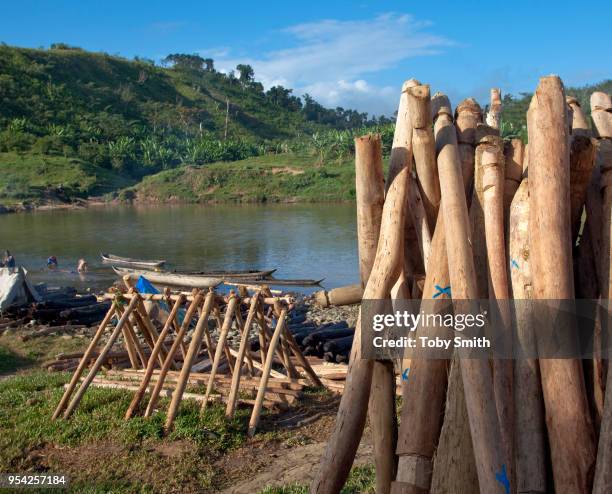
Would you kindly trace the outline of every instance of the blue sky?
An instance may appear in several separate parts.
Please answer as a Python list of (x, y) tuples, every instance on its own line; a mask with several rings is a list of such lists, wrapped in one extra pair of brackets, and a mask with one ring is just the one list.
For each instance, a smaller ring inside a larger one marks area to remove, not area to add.
[(417, 2), (399, 1), (312, 1), (307, 2), (201, 1), (35, 1), (24, 0), (3, 5), (0, 40), (11, 45), (38, 47), (61, 41), (91, 50), (120, 54), (127, 57), (138, 55), (158, 60), (172, 52), (197, 53), (214, 58), (218, 69), (229, 70), (239, 63), (251, 63), (257, 77), (266, 87), (278, 83), (295, 89), (298, 96), (307, 91), (329, 107), (338, 105), (378, 114), (394, 112), (403, 80), (414, 77), (449, 95), (453, 104), (470, 95), (485, 103), (490, 86), (499, 86), (505, 94), (533, 91), (539, 76), (555, 73), (560, 75), (568, 86), (596, 82), (612, 77), (612, 9), (609, 2), (595, 0), (582, 3), (514, 0), (492, 7), (494, 2), (456, 1)]

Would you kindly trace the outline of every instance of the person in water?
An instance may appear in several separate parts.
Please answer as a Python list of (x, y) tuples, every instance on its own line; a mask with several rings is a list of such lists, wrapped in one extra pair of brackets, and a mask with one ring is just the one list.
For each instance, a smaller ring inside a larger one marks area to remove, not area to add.
[(88, 263), (82, 258), (78, 260), (77, 270), (79, 273), (83, 273), (88, 271)]
[(52, 255), (47, 260), (47, 266), (48, 268), (53, 270), (57, 268), (58, 266), (58, 261), (56, 256)]
[(7, 250), (6, 249), (2, 265), (7, 268), (15, 268), (16, 263), (14, 258), (11, 253)]

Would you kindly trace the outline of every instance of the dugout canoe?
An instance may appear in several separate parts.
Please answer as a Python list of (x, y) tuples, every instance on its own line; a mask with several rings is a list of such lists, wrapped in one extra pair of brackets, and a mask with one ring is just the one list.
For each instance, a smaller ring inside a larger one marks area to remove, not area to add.
[(137, 280), (140, 276), (144, 276), (146, 279), (155, 284), (177, 286), (191, 288), (206, 288), (216, 286), (223, 282), (223, 278), (206, 276), (178, 274), (177, 273), (140, 270), (128, 268), (122, 268), (113, 266), (113, 270), (120, 276), (128, 275), (133, 279)]
[(115, 266), (125, 267), (132, 268), (137, 268), (154, 269), (159, 268), (165, 264), (166, 260), (143, 260), (124, 257), (114, 255), (105, 253), (101, 253), (102, 262), (106, 264), (111, 264)]
[(241, 270), (237, 271), (225, 270), (216, 270), (192, 272), (182, 273), (177, 271), (177, 274), (197, 275), (202, 276), (219, 277), (235, 279), (261, 280), (270, 277), (277, 269), (272, 269), (270, 270)]
[(236, 285), (247, 284), (252, 285), (285, 286), (316, 286), (323, 282), (324, 278), (319, 280), (307, 279), (278, 279), (272, 278), (256, 280), (245, 278), (235, 278), (227, 277), (223, 280), (225, 284), (232, 285)]

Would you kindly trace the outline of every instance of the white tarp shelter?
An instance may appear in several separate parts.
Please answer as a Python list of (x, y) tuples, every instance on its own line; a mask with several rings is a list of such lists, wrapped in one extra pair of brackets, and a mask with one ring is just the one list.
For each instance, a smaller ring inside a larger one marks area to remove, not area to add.
[(15, 269), (11, 268), (0, 268), (0, 311), (4, 310), (13, 305), (18, 305), (36, 301), (41, 301), (42, 299), (34, 287), (28, 282), (25, 269), (21, 266)]

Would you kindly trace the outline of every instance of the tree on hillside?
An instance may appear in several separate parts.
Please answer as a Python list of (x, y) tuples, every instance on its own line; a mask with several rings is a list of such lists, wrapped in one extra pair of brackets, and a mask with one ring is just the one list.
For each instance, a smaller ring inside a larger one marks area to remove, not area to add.
[(162, 60), (162, 64), (167, 65), (171, 65), (175, 68), (184, 68), (198, 70), (204, 70), (205, 60), (198, 55), (180, 54), (170, 54)]
[(254, 79), (254, 70), (250, 65), (246, 64), (238, 64), (236, 68), (239, 73), (239, 80), (242, 85), (246, 86), (250, 84)]
[(302, 103), (300, 99), (292, 94), (292, 90), (279, 85), (270, 88), (266, 93), (266, 97), (274, 104), (280, 107), (286, 108), (293, 111), (299, 111), (302, 107)]
[(213, 72), (215, 71), (214, 67), (214, 63), (213, 59), (209, 58), (206, 58), (205, 60), (204, 58), (205, 70), (209, 72)]

